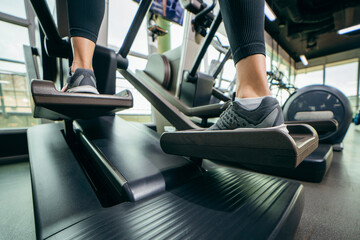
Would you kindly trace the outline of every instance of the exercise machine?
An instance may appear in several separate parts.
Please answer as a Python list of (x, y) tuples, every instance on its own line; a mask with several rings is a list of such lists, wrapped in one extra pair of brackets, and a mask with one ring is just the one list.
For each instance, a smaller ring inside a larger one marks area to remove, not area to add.
[[(317, 147), (317, 135), (312, 128), (305, 125), (292, 125), (289, 135), (277, 130), (247, 130), (215, 132), (198, 131), (196, 125), (147, 83), (142, 81), (127, 68), (129, 50), (152, 1), (142, 0), (121, 48), (117, 53), (113, 50), (96, 46), (94, 60), (95, 73), (102, 85), (99, 89), (100, 95), (87, 95), (75, 96), (58, 93), (53, 83), (41, 80), (32, 82), (32, 91), (37, 117), (64, 119), (65, 122), (46, 124), (33, 127), (27, 131), (37, 239), (98, 239), (121, 238), (127, 239), (174, 238), (220, 238), (225, 236), (230, 239), (292, 239), (300, 219), (304, 203), (303, 186), (296, 182), (230, 168), (209, 165), (205, 168), (200, 159), (209, 157), (225, 164), (232, 162), (252, 161), (258, 164), (285, 166), (291, 168), (295, 167), (311, 152)], [(132, 99), (130, 92), (114, 96), (115, 73), (116, 69), (138, 89), (178, 130), (193, 129), (197, 131), (180, 131), (160, 136), (146, 126), (127, 122), (113, 115), (114, 110), (131, 107)], [(49, 55), (71, 59), (69, 41), (63, 40), (57, 35), (56, 27), (44, 0), (30, 0), (46, 36), (46, 44)], [(235, 146), (228, 145), (230, 152), (215, 149), (221, 145), (221, 139), (237, 138)], [(86, 111), (96, 104), (102, 98), (94, 111)], [(107, 101), (116, 102), (115, 106), (108, 107)], [(191, 147), (187, 141), (193, 141), (199, 143)], [(173, 152), (179, 156), (166, 154), (162, 150)], [(99, 70), (109, 74), (99, 74)], [(107, 108), (105, 112), (100, 105)]]
[[(183, 57), (178, 49), (171, 50), (163, 54), (154, 54), (150, 56), (145, 70), (139, 70), (135, 73), (142, 81), (150, 86), (158, 93), (188, 117), (196, 118), (200, 118), (201, 122), (195, 121), (200, 127), (208, 127), (207, 119), (217, 117), (227, 108), (230, 98), (214, 87), (214, 81), (220, 72), (226, 62), (231, 56), (231, 50), (227, 51), (217, 69), (210, 75), (198, 72), (199, 65), (221, 22), (221, 14), (219, 13), (215, 18), (193, 64), (189, 70), (183, 69), (184, 75), (178, 73), (183, 70), (178, 66), (179, 58)], [(303, 161), (297, 168), (290, 169), (286, 167), (274, 166), (262, 166), (254, 162), (254, 159), (248, 162), (230, 162), (235, 166), (268, 173), (307, 181), (320, 182), (325, 174), (330, 165), (332, 158), (332, 146), (320, 147)], [(188, 145), (190, 147), (195, 144), (199, 145), (199, 139), (197, 142), (193, 140), (189, 141), (185, 140), (190, 132), (170, 134), (173, 136), (177, 134), (184, 139), (180, 142), (173, 141), (171, 151), (165, 149), (169, 146), (164, 144), (165, 152), (181, 155), (190, 150), (179, 151), (179, 147), (175, 144)], [(323, 131), (330, 132), (335, 131), (337, 127), (337, 123), (332, 120), (324, 120), (322, 121), (307, 121), (306, 123), (312, 125), (318, 131)], [(216, 161), (214, 158), (215, 154), (210, 147), (203, 150), (208, 152), (206, 158)], [(200, 157), (196, 152), (201, 148), (197, 148), (192, 151), (192, 157)], [(209, 104), (211, 98), (218, 98), (218, 103)], [(245, 139), (254, 135), (251, 131), (243, 129), (239, 131), (249, 131), (249, 135)], [(292, 123), (289, 123), (288, 129), (292, 132)], [(234, 153), (228, 158), (233, 159), (236, 154)], [(210, 142), (211, 134), (205, 139)], [(224, 137), (218, 135), (217, 137), (223, 141)], [(175, 91), (179, 93), (179, 97), (174, 95)], [(166, 133), (162, 138), (168, 140)], [(174, 86), (179, 86), (179, 90), (174, 88)], [(251, 155), (256, 156), (256, 150)], [(186, 129), (191, 129), (195, 127), (190, 126)], [(247, 154), (241, 153), (244, 158)], [(232, 138), (232, 142), (237, 141)], [(227, 142), (225, 145), (233, 143)], [(183, 76), (178, 79), (177, 76)], [(199, 135), (204, 133), (198, 132)], [(269, 145), (268, 141), (265, 145)]]
[(283, 107), (283, 110), (285, 121), (331, 120), (336, 120), (338, 127), (336, 131), (319, 133), (319, 142), (333, 145), (335, 151), (342, 151), (343, 147), (342, 143), (350, 124), (352, 121), (352, 115), (353, 115), (349, 99), (339, 90), (333, 87), (325, 85), (312, 85), (299, 89), (288, 98)]

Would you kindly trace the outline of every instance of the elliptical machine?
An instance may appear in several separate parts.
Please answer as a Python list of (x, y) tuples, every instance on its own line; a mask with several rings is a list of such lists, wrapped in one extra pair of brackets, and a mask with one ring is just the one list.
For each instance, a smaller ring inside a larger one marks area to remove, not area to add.
[(283, 106), (283, 110), (285, 121), (295, 121), (320, 120), (335, 119), (338, 123), (338, 128), (335, 132), (319, 133), (319, 141), (322, 143), (332, 144), (335, 151), (342, 151), (344, 147), (342, 142), (352, 121), (352, 112), (350, 102), (346, 96), (339, 90), (333, 87), (325, 85), (310, 85), (298, 90), (289, 97)]

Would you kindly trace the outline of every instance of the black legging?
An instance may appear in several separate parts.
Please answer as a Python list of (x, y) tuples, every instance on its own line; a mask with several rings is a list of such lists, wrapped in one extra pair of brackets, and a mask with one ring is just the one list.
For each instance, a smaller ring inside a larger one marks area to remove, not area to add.
[[(256, 54), (261, 54), (265, 55), (264, 32), (264, 6), (265, 0), (219, 0), (224, 23), (231, 47), (235, 64), (242, 59), (248, 56)], [(104, 13), (105, 0), (68, 0), (70, 35), (72, 37), (79, 36), (89, 39), (94, 42), (96, 42), (99, 30)]]
[(265, 15), (264, 10), (265, 0), (219, 0), (223, 20), (233, 55), (234, 62), (235, 64), (242, 59), (251, 55), (257, 54), (261, 54), (265, 55), (264, 30)]
[(105, 6), (105, 0), (67, 0), (68, 12), (69, 19), (70, 37), (83, 37), (88, 39), (96, 43), (99, 31), (104, 14)]

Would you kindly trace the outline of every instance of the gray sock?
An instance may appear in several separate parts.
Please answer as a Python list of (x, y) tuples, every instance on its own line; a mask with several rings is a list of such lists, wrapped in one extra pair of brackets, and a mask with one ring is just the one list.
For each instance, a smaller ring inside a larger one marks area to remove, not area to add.
[(235, 101), (240, 103), (245, 109), (249, 110), (253, 110), (257, 108), (261, 103), (264, 97), (258, 97), (254, 98), (235, 98)]

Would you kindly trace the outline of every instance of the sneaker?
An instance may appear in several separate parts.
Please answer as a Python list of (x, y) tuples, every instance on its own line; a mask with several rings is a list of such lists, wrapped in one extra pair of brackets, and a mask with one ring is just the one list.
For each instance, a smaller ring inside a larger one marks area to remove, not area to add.
[(208, 130), (231, 130), (239, 128), (261, 128), (278, 127), (284, 128), (284, 131), (287, 132), (283, 117), (282, 110), (278, 102), (275, 98), (271, 97), (264, 97), (260, 105), (256, 109), (252, 110), (248, 110), (242, 105), (236, 101), (232, 102), (229, 106), (220, 116), (220, 117), (215, 124), (211, 126)]
[(93, 71), (92, 70), (77, 68), (74, 73), (70, 73), (72, 72), (70, 70), (69, 76), (67, 80), (67, 85), (64, 87), (63, 92), (76, 93), (88, 93), (99, 94), (99, 93), (96, 87), (96, 79)]

